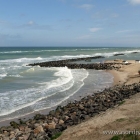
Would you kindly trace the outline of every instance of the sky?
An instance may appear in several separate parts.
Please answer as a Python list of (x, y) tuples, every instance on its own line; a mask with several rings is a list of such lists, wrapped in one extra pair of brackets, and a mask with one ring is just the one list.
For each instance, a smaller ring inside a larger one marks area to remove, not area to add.
[(0, 46), (91, 46), (95, 47), (99, 46), (122, 47), (140, 47), (140, 0), (0, 0)]

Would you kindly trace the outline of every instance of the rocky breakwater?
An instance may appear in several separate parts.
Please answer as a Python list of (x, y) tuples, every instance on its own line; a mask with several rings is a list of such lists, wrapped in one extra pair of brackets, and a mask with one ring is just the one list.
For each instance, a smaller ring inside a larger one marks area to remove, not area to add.
[[(41, 67), (65, 67), (65, 66), (71, 69), (82, 69), (80, 68), (88, 69), (103, 70), (107, 70), (118, 69), (120, 68), (122, 64), (120, 63), (95, 63), (81, 64), (77, 64), (76, 61), (83, 60), (87, 61), (86, 60), (94, 59), (105, 58), (101, 56), (97, 56), (95, 57), (89, 57), (83, 58), (71, 59), (63, 60), (53, 61), (45, 62), (30, 64), (27, 66), (37, 66), (37, 65)], [(71, 62), (76, 62), (74, 63), (69, 63)]]
[(119, 85), (106, 89), (99, 93), (99, 92), (95, 93), (92, 95), (86, 97), (82, 97), (80, 101), (74, 101), (69, 103), (65, 106), (59, 106), (54, 110), (50, 111), (49, 114), (45, 115), (38, 114), (34, 116), (34, 118), (27, 121), (19, 120), (19, 122), (11, 122), (10, 125), (12, 126), (5, 127), (1, 127), (0, 130), (0, 140), (49, 140), (53, 138), (55, 136), (57, 136), (68, 127), (74, 125), (76, 125), (92, 117), (93, 117), (101, 112), (106, 111), (106, 110), (122, 103), (123, 100), (128, 98), (133, 95), (140, 92), (140, 83), (134, 83), (136, 84), (128, 85)]

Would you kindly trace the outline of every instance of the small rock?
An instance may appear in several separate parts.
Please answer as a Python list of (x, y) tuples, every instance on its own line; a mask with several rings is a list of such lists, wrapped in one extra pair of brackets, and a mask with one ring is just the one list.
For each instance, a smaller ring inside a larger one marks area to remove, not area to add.
[(42, 126), (38, 126), (38, 127), (34, 129), (34, 133), (37, 134), (41, 133), (39, 132), (44, 132), (43, 127)]
[(15, 134), (15, 132), (13, 131), (11, 131), (10, 134)]
[(3, 137), (5, 138), (1, 140), (10, 140), (9, 137)]
[(12, 139), (16, 138), (15, 137), (14, 133), (13, 135), (12, 133), (9, 138)]
[(24, 140), (24, 138), (22, 137), (18, 137), (18, 140)]
[(59, 120), (59, 124), (64, 124), (64, 121), (63, 120)]
[(48, 125), (48, 129), (55, 129), (56, 124), (54, 123), (49, 123)]
[(84, 110), (83, 104), (82, 106), (80, 103), (79, 108), (80, 110)]
[(65, 116), (65, 120), (68, 120), (70, 118), (67, 116)]
[(34, 126), (35, 128), (41, 125), (39, 123), (35, 123)]
[(19, 126), (19, 130), (21, 131), (25, 131), (25, 127), (23, 126)]
[(58, 119), (54, 117), (53, 119), (55, 123), (58, 123)]
[(20, 133), (19, 129), (16, 129), (14, 130), (15, 134), (16, 135)]
[(30, 133), (32, 131), (30, 127), (29, 129), (28, 127), (29, 126), (25, 127), (25, 133)]
[(46, 119), (45, 115), (38, 114), (37, 113), (34, 117), (35, 120)]
[(4, 130), (4, 135), (7, 136), (9, 136), (9, 132), (5, 131)]
[(30, 133), (27, 134), (23, 136), (24, 140), (28, 140), (28, 139), (30, 135)]

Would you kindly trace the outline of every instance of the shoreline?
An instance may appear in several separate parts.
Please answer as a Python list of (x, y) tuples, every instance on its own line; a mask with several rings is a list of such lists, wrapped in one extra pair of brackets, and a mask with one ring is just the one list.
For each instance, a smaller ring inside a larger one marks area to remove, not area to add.
[[(88, 89), (89, 87), (89, 91), (85, 91), (85, 89), (83, 93), (83, 91), (79, 91), (75, 93), (75, 94), (71, 96), (66, 100), (61, 102), (60, 104), (50, 108), (44, 109), (37, 111), (31, 112), (27, 114), (13, 118), (8, 119), (4, 120), (1, 120), (0, 123), (0, 127), (5, 126), (11, 125), (10, 124), (11, 121), (19, 122), (19, 119), (21, 119), (25, 121), (30, 120), (28, 119), (33, 119), (33, 117), (37, 114), (41, 114), (46, 115), (51, 111), (56, 109), (58, 105), (59, 106), (65, 106), (70, 102), (74, 102), (76, 99), (76, 101), (80, 101), (80, 99), (85, 97), (89, 95), (92, 95), (92, 91), (93, 93), (92, 88), (91, 90), (89, 85)], [(109, 73), (112, 75), (112, 78), (113, 76), (110, 72), (106, 71), (104, 72)], [(93, 74), (90, 72), (93, 70), (89, 70), (89, 73)], [(103, 89), (105, 88), (101, 89), (101, 90), (105, 90)], [(112, 86), (111, 84), (110, 88)]]
[[(130, 89), (135, 87), (139, 87), (139, 85), (136, 85), (134, 83), (138, 83), (136, 82), (139, 81), (139, 76), (134, 73), (130, 75), (128, 71), (123, 69), (126, 69), (127, 66), (124, 66), (117, 71), (115, 70), (107, 70), (105, 71), (111, 73), (114, 77), (114, 79), (113, 86), (109, 89), (105, 89), (108, 90), (109, 90), (108, 93), (109, 91), (110, 93), (110, 89), (112, 89), (114, 86), (119, 85), (120, 87), (125, 84), (123, 83), (127, 84), (127, 83), (131, 85), (133, 84), (134, 84), (134, 86), (134, 87), (132, 86), (128, 86), (128, 90), (130, 87)], [(42, 126), (42, 123), (38, 129), (38, 126), (34, 127), (35, 128), (31, 131), (38, 135), (41, 132), (44, 132), (44, 125), (48, 128), (49, 127), (53, 125), (53, 130), (54, 128), (54, 123), (51, 121), (55, 121), (54, 120), (51, 120), (50, 125), (48, 121), (43, 125)], [(56, 122), (55, 122), (55, 127), (56, 125), (63, 126), (63, 129), (62, 128), (58, 129), (61, 130), (59, 129), (65, 130), (66, 128), (66, 124), (68, 123), (68, 127), (69, 125), (71, 126), (70, 120), (68, 119), (70, 122), (69, 122), (63, 118), (64, 119), (57, 117), (56, 116), (57, 120)], [(85, 98), (89, 98), (90, 100), (94, 97), (90, 96), (86, 96), (88, 97), (83, 97), (80, 101), (75, 101), (75, 102), (71, 104), (71, 103), (67, 105), (66, 106), (61, 108), (61, 106), (59, 109), (59, 105), (56, 110), (56, 111), (59, 110), (63, 110), (61, 109), (69, 106), (73, 107), (70, 105), (82, 102), (82, 100), (85, 101), (83, 100), (87, 101), (87, 99)], [(108, 109), (106, 108), (110, 108), (110, 106), (108, 106), (106, 101), (105, 100), (106, 107), (102, 107), (104, 108), (100, 109), (104, 111)], [(41, 115), (37, 117), (41, 119), (41, 117), (45, 119), (44, 117), (46, 116), (51, 117), (48, 115)], [(117, 102), (118, 104), (117, 100), (114, 101), (116, 102), (113, 106), (110, 104), (114, 103), (112, 101), (110, 102), (109, 100), (108, 104), (109, 104), (113, 107)], [(133, 80), (133, 81), (131, 80), (133, 76), (136, 76), (137, 80)], [(85, 120), (91, 117), (85, 117), (85, 115), (83, 116), (84, 120)], [(98, 111), (94, 111), (94, 115), (93, 116), (98, 114)], [(105, 98), (107, 98), (107, 96), (105, 94), (101, 94), (101, 96), (106, 96)], [(19, 128), (19, 125), (15, 123), (13, 124)], [(80, 106), (78, 106), (82, 108), (80, 110), (84, 110), (82, 109), (84, 107)], [(50, 111), (52, 115), (52, 113), (55, 114), (53, 113), (55, 112), (51, 111)], [(40, 132), (36, 133), (35, 130)], [(27, 122), (29, 123), (28, 117), (27, 119), (28, 120)], [(80, 123), (76, 122), (77, 125)], [(34, 114), (33, 116), (37, 113), (32, 113)], [(42, 130), (37, 130), (40, 128)], [(128, 66), (129, 68), (132, 66)], [(61, 111), (58, 113), (62, 113)], [(75, 116), (73, 113), (75, 112), (71, 113)], [(125, 87), (126, 86), (122, 87), (125, 88)], [(97, 97), (99, 97), (98, 94)], [(69, 117), (69, 118), (73, 119), (70, 117)], [(67, 114), (66, 116), (68, 117)], [(119, 89), (118, 87), (117, 89)], [(10, 119), (9, 121), (11, 121)], [(132, 91), (133, 93), (133, 90)]]
[(128, 78), (128, 74), (127, 73), (114, 70), (107, 70), (109, 71), (105, 71), (111, 74), (111, 76), (112, 74), (114, 78), (113, 79), (113, 86), (118, 85), (124, 84), (127, 80)]
[[(138, 74), (138, 70), (140, 70), (140, 63), (136, 63), (135, 60), (128, 60), (127, 62), (131, 64), (127, 65), (122, 65), (119, 69), (115, 70), (105, 70), (108, 72), (112, 74), (114, 78), (114, 80), (113, 85), (117, 85), (126, 84), (126, 85), (129, 84), (136, 83), (140, 82), (140, 75)], [(116, 60), (112, 61), (107, 61), (104, 63), (114, 63)], [(119, 60), (119, 58), (117, 62), (122, 63), (123, 61), (124, 60)]]
[[(73, 126), (69, 128), (63, 132), (62, 136), (59, 137), (58, 140), (72, 140), (70, 139), (77, 140), (94, 140), (92, 139), (108, 140), (112, 138), (115, 134), (110, 135), (108, 134), (103, 134), (104, 131), (108, 130), (112, 131), (112, 130), (121, 132), (131, 130), (136, 130), (140, 131), (139, 127), (140, 121), (140, 113), (138, 109), (140, 105), (140, 92), (136, 93), (138, 94), (132, 95), (129, 99), (125, 99), (122, 105), (111, 108), (104, 112), (94, 117), (90, 118), (90, 119), (75, 126)], [(131, 65), (129, 66), (125, 65), (120, 69), (116, 71), (117, 70), (107, 70), (107, 72), (111, 73), (114, 77), (114, 79), (113, 86), (118, 85), (123, 85), (121, 84), (127, 85), (136, 83), (140, 83), (140, 74), (139, 76), (138, 71), (140, 68), (140, 64), (136, 64), (135, 62), (131, 60)]]

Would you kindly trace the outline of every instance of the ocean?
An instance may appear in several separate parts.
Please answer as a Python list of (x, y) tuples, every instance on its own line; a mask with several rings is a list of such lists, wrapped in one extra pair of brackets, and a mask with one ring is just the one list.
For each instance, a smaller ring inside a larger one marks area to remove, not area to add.
[[(66, 67), (48, 67), (50, 68), (37, 66), (35, 67), (27, 66), (28, 64), (33, 63), (49, 61), (83, 57), (100, 56), (105, 56), (105, 58), (92, 60), (92, 62), (103, 62), (106, 60), (118, 59), (116, 58), (127, 60), (140, 60), (139, 53), (132, 53), (135, 52), (140, 52), (140, 48), (134, 48), (106, 47), (0, 47), (0, 121), (7, 120), (20, 117), (34, 112), (38, 112), (44, 109), (50, 109), (68, 100), (73, 97), (84, 96), (87, 94), (91, 94), (94, 92), (100, 91), (111, 86), (113, 82), (113, 76), (105, 71), (101, 71), (80, 69), (69, 69)], [(124, 53), (124, 55), (118, 56), (113, 55), (119, 53)], [(78, 63), (86, 63), (82, 61)]]

